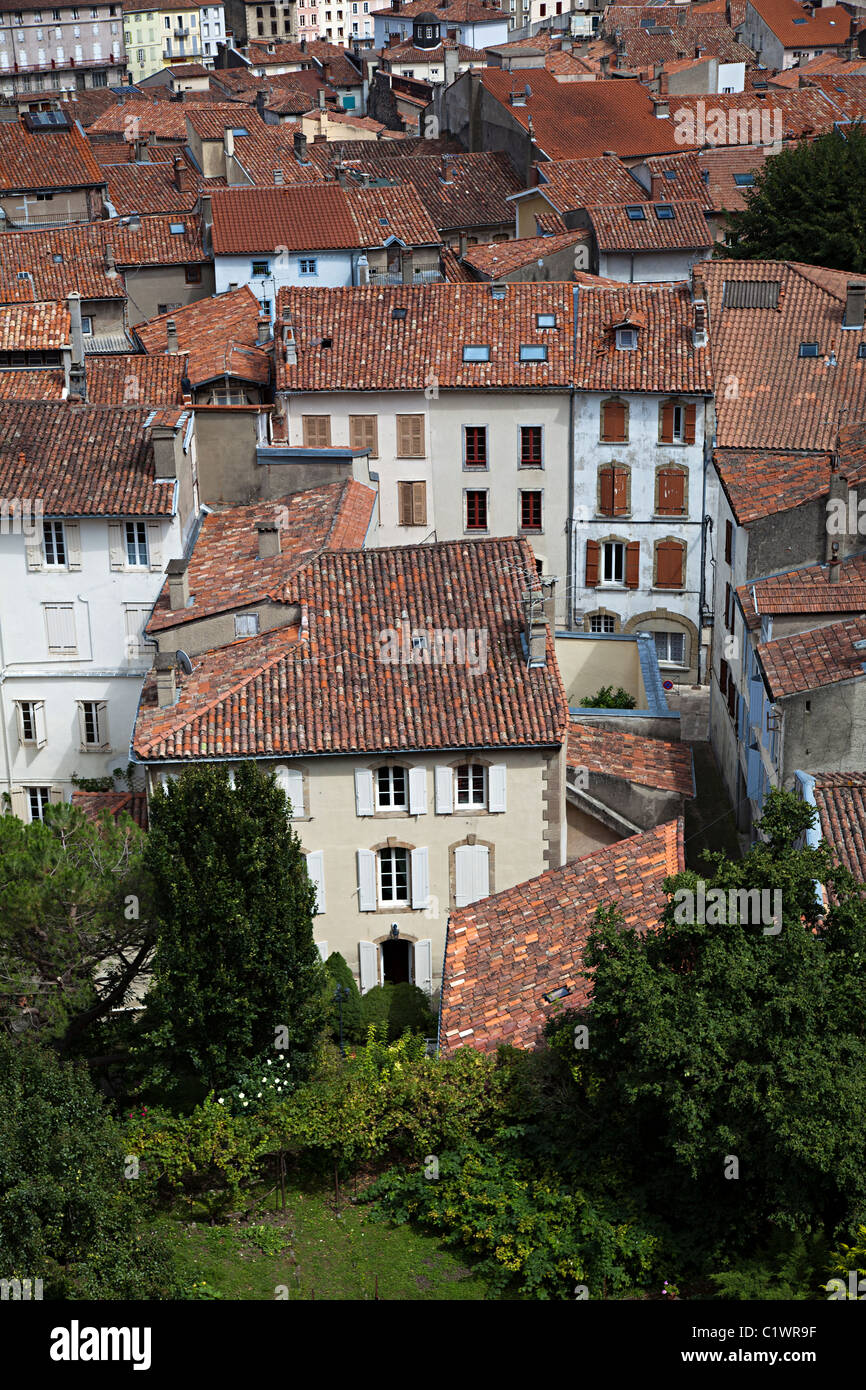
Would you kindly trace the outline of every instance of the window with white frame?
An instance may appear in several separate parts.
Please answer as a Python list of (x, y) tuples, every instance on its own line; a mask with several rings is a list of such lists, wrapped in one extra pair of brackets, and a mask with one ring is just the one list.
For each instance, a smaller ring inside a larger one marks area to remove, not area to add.
[(50, 803), (50, 786), (31, 786), (23, 788), (27, 795), (31, 822), (43, 821), (45, 810)]
[(485, 807), (487, 799), (487, 768), (480, 764), (467, 763), (459, 765), (456, 770), (456, 806)]
[(107, 703), (103, 701), (79, 701), (78, 705), (79, 717), (80, 745), (82, 751), (96, 751), (109, 747)]
[(616, 633), (616, 619), (613, 615), (595, 614), (590, 617), (590, 633), (607, 634)]
[(127, 565), (134, 568), (143, 567), (148, 567), (149, 563), (146, 523), (140, 521), (127, 521), (124, 526)]
[(686, 666), (686, 641), (685, 634), (681, 632), (665, 631), (654, 631), (646, 629), (642, 631), (650, 631), (654, 639), (657, 659), (660, 665), (682, 667)]
[(408, 795), (406, 769), (398, 766), (384, 766), (377, 769), (376, 774), (376, 804), (378, 810), (397, 809), (406, 810)]
[(607, 541), (602, 543), (602, 583), (616, 585), (624, 585), (625, 573), (625, 543), (616, 541)]
[(409, 850), (402, 848), (388, 848), (378, 851), (379, 900), (382, 906), (409, 905), (410, 899)]
[(22, 745), (29, 746), (42, 747), (46, 741), (46, 731), (44, 701), (38, 701), (27, 700), (17, 702), (18, 729), (19, 741)]
[(62, 521), (51, 520), (43, 522), (43, 532), (45, 565), (49, 567), (65, 567), (67, 562), (64, 526)]

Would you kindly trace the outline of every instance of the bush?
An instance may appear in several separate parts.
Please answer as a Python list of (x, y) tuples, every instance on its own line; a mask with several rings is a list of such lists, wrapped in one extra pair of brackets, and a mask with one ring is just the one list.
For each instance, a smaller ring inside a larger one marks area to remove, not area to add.
[(325, 967), (327, 977), (326, 996), (328, 1012), (328, 1027), (333, 1040), (338, 1041), (340, 1036), (339, 1009), (333, 998), (336, 987), (342, 984), (349, 992), (349, 997), (343, 1000), (342, 1009), (343, 1031), (344, 1042), (358, 1043), (363, 1036), (362, 1011), (362, 999), (350, 967), (340, 952), (334, 952), (327, 959)]
[(388, 983), (372, 988), (361, 999), (361, 1018), (366, 1028), (374, 1024), (377, 1028), (386, 1028), (389, 1039), (393, 1041), (400, 1037), (406, 1030), (427, 1037), (434, 1036), (437, 1028), (437, 1020), (430, 1007), (428, 997), (416, 986), (406, 982), (397, 984)]
[(633, 709), (636, 703), (635, 699), (624, 689), (619, 686), (614, 693), (612, 685), (600, 688), (596, 694), (582, 698), (579, 706), (590, 708), (610, 708)]
[(799, 1301), (817, 1298), (820, 1276), (827, 1263), (827, 1242), (822, 1233), (778, 1230), (770, 1241), (749, 1258), (740, 1258), (729, 1270), (709, 1276), (720, 1298), (727, 1300), (792, 1300)]

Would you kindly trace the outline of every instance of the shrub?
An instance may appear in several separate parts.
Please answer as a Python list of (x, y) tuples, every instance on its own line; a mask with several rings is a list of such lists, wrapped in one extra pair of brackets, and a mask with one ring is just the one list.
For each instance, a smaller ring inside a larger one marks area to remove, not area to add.
[(633, 709), (636, 703), (635, 699), (624, 689), (619, 686), (614, 693), (612, 685), (600, 688), (596, 694), (584, 697), (580, 702), (580, 707), (595, 708), (610, 708)]
[(363, 1035), (362, 1014), (362, 999), (350, 967), (340, 952), (334, 952), (328, 957), (325, 967), (327, 977), (326, 996), (328, 1012), (328, 1027), (333, 1040), (338, 1041), (340, 1036), (339, 1009), (333, 998), (336, 987), (342, 984), (349, 992), (348, 998), (343, 1000), (342, 1007), (343, 1037), (345, 1042), (359, 1042)]
[(360, 1000), (362, 1021), (366, 1027), (373, 1025), (386, 1028), (389, 1040), (396, 1040), (407, 1030), (427, 1037), (435, 1035), (437, 1024), (436, 1016), (432, 1012), (427, 996), (416, 986), (406, 982), (395, 984), (389, 982), (382, 986), (377, 986), (368, 991)]

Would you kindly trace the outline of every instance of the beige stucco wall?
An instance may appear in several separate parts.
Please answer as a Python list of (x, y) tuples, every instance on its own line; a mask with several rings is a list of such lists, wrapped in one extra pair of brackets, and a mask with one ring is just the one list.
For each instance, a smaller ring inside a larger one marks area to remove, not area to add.
[(646, 696), (637, 649), (637, 642), (599, 635), (591, 638), (557, 638), (555, 644), (556, 654), (569, 705), (575, 707), (579, 705), (581, 698), (594, 694), (603, 686), (623, 687), (637, 700), (637, 709), (646, 708)]
[(214, 268), (212, 264), (198, 263), (201, 274), (200, 283), (186, 284), (184, 266), (146, 267), (124, 270), (124, 277), (127, 289), (129, 324), (133, 326), (157, 316), (160, 304), (174, 303), (184, 306), (215, 294)]
[(618, 841), (621, 837), (587, 813), (572, 805), (568, 805), (566, 810), (567, 824), (567, 860), (575, 859)]

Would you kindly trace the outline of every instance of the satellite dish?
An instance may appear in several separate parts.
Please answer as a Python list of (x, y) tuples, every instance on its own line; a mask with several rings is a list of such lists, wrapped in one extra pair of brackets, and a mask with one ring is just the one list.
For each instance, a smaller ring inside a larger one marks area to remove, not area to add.
[(532, 90), (530, 85), (526, 83), (524, 90), (524, 94), (526, 98), (530, 98), (532, 95)]
[(193, 666), (189, 656), (184, 650), (178, 650), (176, 653), (177, 664), (186, 675), (191, 675), (193, 671)]

